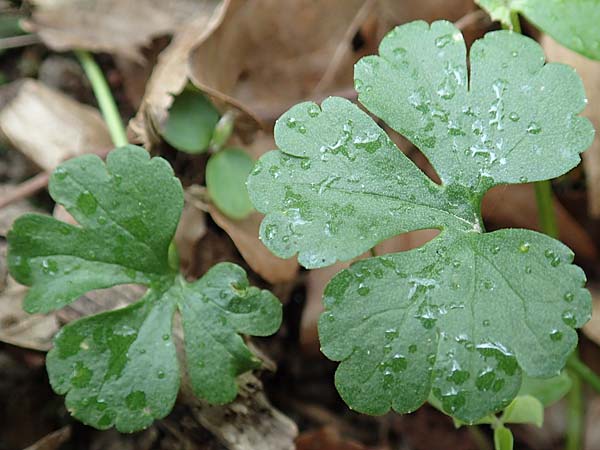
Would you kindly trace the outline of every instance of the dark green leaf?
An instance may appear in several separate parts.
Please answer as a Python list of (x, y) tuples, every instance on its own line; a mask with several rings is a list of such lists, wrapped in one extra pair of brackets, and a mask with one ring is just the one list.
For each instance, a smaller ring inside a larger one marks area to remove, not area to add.
[(211, 140), (214, 129), (219, 119), (219, 113), (209, 100), (200, 92), (192, 88), (186, 88), (179, 94), (175, 96), (172, 106), (170, 107), (167, 121), (162, 131), (162, 135), (166, 142), (181, 151), (195, 154), (204, 152), (207, 148)]
[(600, 59), (600, 29), (598, 25), (600, 21), (600, 0), (476, 0), (480, 5), (488, 11), (493, 19), (510, 26), (510, 14), (511, 10), (522, 14), (532, 23), (563, 45), (583, 55), (593, 59)]
[(106, 165), (96, 156), (85, 156), (66, 162), (55, 171), (50, 182), (50, 194), (77, 219), (81, 227), (69, 225), (45, 216), (28, 215), (18, 219), (9, 235), (9, 267), (12, 275), (22, 283), (31, 286), (25, 303), (29, 311), (47, 311), (63, 306), (90, 290), (121, 284), (136, 283), (150, 287), (143, 299), (126, 308), (81, 319), (66, 326), (55, 338), (55, 345), (47, 360), (50, 381), (56, 392), (67, 395), (66, 404), (73, 415), (88, 424), (103, 429), (115, 425), (119, 431), (135, 431), (148, 426), (154, 418), (164, 417), (172, 408), (178, 391), (180, 375), (172, 334), (172, 320), (176, 307), (181, 311), (186, 339), (187, 364), (194, 392), (212, 403), (226, 403), (236, 397), (236, 375), (258, 366), (260, 362), (247, 348), (238, 333), (264, 336), (275, 332), (281, 320), (281, 305), (271, 293), (249, 286), (244, 271), (234, 264), (224, 263), (215, 266), (200, 280), (189, 284), (169, 266), (169, 247), (182, 210), (183, 196), (181, 186), (167, 163), (161, 158), (150, 159), (148, 153), (139, 147), (127, 146), (109, 153)]
[(254, 163), (252, 159), (247, 153), (239, 149), (232, 148), (223, 150), (210, 157), (206, 167), (206, 185), (211, 198), (215, 205), (225, 214), (234, 219), (242, 219), (248, 215), (253, 209), (246, 186), (246, 180), (253, 167)]
[(442, 230), (438, 237), (418, 250), (363, 260), (338, 274), (325, 289), (325, 308), (319, 327), (323, 353), (341, 363), (335, 376), (338, 389), (348, 404), (362, 413), (381, 414), (392, 408), (402, 413), (416, 409), (429, 397), (438, 400), (445, 412), (468, 424), (507, 406), (520, 390), (522, 373), (545, 378), (558, 373), (578, 340), (574, 328), (581, 326), (590, 316), (590, 297), (582, 270), (571, 264), (574, 255), (564, 245), (546, 236), (527, 230), (503, 230), (484, 234), (480, 211), (481, 196), (493, 185), (546, 179), (563, 174), (579, 162), (579, 155), (594, 139), (590, 122), (578, 116), (586, 103), (581, 82), (572, 69), (559, 64), (545, 64), (541, 48), (533, 40), (507, 31), (491, 32), (472, 46), (470, 82), (467, 73), (465, 44), (459, 31), (449, 22), (414, 22), (394, 29), (382, 42), (379, 56), (364, 57), (356, 66), (355, 81), (361, 103), (422, 150), (442, 178), (441, 186), (431, 182), (391, 141), (368, 115), (346, 100), (330, 97), (321, 107), (312, 103), (298, 104), (280, 118), (274, 130), (279, 150), (261, 157), (248, 181), (250, 197), (258, 210), (266, 214), (261, 227), (261, 238), (276, 255), (287, 258), (297, 253), (301, 264), (312, 269), (356, 257), (382, 240), (406, 231), (429, 228)]
[(138, 147), (127, 146), (110, 153), (105, 164), (96, 155), (87, 155), (68, 161), (57, 168), (50, 179), (50, 193), (57, 203), (62, 204), (82, 227), (70, 225), (45, 216), (25, 215), (16, 221), (9, 236), (10, 247), (9, 260), (12, 276), (21, 283), (31, 287), (24, 302), (27, 312), (45, 312), (64, 306), (90, 290), (126, 283), (151, 284), (174, 275), (168, 264), (168, 248), (176, 228), (183, 205), (182, 188), (167, 162), (159, 157), (151, 159), (146, 151)]

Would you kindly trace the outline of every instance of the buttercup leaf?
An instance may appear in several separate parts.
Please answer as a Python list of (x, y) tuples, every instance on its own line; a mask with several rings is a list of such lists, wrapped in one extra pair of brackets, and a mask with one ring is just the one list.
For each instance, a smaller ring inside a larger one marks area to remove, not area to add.
[(148, 286), (148, 291), (141, 300), (125, 308), (88, 317), (68, 324), (57, 335), (47, 359), (50, 382), (57, 393), (66, 394), (66, 405), (73, 415), (86, 423), (101, 429), (116, 426), (117, 430), (130, 432), (145, 428), (156, 418), (164, 417), (172, 409), (179, 387), (180, 373), (172, 335), (172, 318), (177, 308), (183, 316), (187, 365), (194, 391), (211, 403), (225, 403), (234, 399), (237, 393), (236, 376), (261, 364), (249, 350), (238, 333), (266, 336), (276, 331), (281, 321), (281, 304), (271, 293), (249, 286), (244, 270), (231, 263), (219, 263), (196, 282), (187, 283), (169, 263), (169, 249), (183, 206), (182, 188), (168, 164), (161, 158), (151, 158), (141, 147), (125, 146), (110, 153), (105, 164), (96, 156), (83, 156), (69, 161), (58, 167), (50, 181), (50, 194), (74, 216), (81, 226), (72, 226), (44, 216), (26, 215), (16, 221), (9, 235), (9, 266), (11, 273), (19, 282), (31, 286), (25, 304), (29, 311), (48, 311), (65, 305), (90, 290), (121, 284), (134, 283)]
[(261, 238), (276, 255), (288, 258), (297, 252), (301, 264), (312, 269), (356, 257), (382, 240), (403, 232), (427, 228), (440, 229), (440, 235), (420, 249), (362, 260), (334, 277), (325, 291), (325, 309), (319, 323), (322, 350), (330, 359), (341, 362), (336, 374), (336, 386), (344, 399), (353, 409), (370, 414), (383, 414), (391, 408), (399, 412), (412, 412), (430, 398), (458, 420), (471, 423), (507, 406), (519, 391), (523, 373), (533, 377), (548, 377), (558, 374), (577, 341), (576, 329), (590, 317), (590, 298), (583, 271), (572, 264), (573, 253), (558, 241), (533, 231), (514, 229), (485, 233), (480, 213), (481, 197), (494, 185), (547, 179), (563, 174), (580, 162), (579, 154), (592, 142), (593, 130), (589, 121), (578, 116), (586, 103), (581, 82), (572, 69), (560, 64), (545, 64), (541, 48), (533, 40), (507, 31), (493, 32), (474, 44), (470, 52), (470, 76), (467, 72), (465, 44), (459, 31), (449, 22), (415, 22), (395, 28), (381, 43), (379, 56), (367, 56), (355, 66), (355, 83), (361, 103), (412, 142), (427, 156), (443, 182), (437, 186), (399, 151), (370, 117), (345, 99), (329, 98), (320, 107), (313, 103), (298, 104), (280, 118), (274, 129), (278, 150), (261, 157), (248, 181), (250, 196), (257, 209), (266, 214), (261, 229)]

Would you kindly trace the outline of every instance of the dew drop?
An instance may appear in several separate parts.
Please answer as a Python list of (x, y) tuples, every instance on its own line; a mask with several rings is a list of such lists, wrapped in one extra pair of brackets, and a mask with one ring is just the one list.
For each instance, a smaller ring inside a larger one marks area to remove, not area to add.
[(399, 333), (397, 329), (395, 328), (390, 328), (385, 331), (385, 338), (388, 340), (392, 340), (398, 337), (399, 335)]
[(85, 216), (89, 216), (95, 213), (97, 206), (97, 202), (94, 196), (89, 191), (85, 190), (78, 196), (76, 203), (78, 208)]
[(67, 177), (68, 173), (68, 171), (63, 167), (58, 167), (54, 172), (54, 177), (59, 180), (63, 180)]
[(563, 312), (562, 317), (563, 322), (567, 325), (573, 327), (575, 326), (577, 322), (574, 313), (571, 311), (567, 310)]
[(288, 128), (295, 128), (297, 124), (297, 120), (293, 117), (289, 117), (286, 122), (286, 124)]
[(515, 112), (511, 112), (509, 115), (509, 119), (514, 122), (518, 122), (520, 119), (520, 118), (519, 114)]
[(526, 242), (522, 242), (519, 247), (519, 251), (522, 253), (528, 253), (530, 248), (530, 244)]
[(563, 334), (561, 331), (557, 330), (553, 330), (550, 334), (550, 339), (553, 341), (559, 341), (563, 338)]
[(563, 298), (567, 303), (571, 303), (574, 299), (574, 294), (572, 292), (569, 292), (565, 293), (565, 294)]
[(444, 48), (446, 46), (451, 42), (452, 42), (452, 36), (449, 34), (445, 35), (443, 35), (438, 37), (435, 39), (435, 43), (436, 47), (440, 48)]
[(298, 132), (300, 132), (302, 134), (306, 134), (307, 130), (305, 126), (304, 125), (300, 125), (298, 128)]
[(417, 350), (417, 345), (413, 344), (411, 344), (408, 348), (409, 353), (415, 353)]
[(527, 131), (529, 134), (533, 134), (536, 135), (540, 133), (541, 133), (542, 129), (540, 125), (536, 122), (531, 122), (528, 126)]
[(357, 291), (360, 296), (365, 296), (369, 294), (370, 290), (370, 288), (369, 288), (362, 283), (361, 283), (358, 288)]
[(308, 115), (313, 118), (318, 116), (320, 113), (320, 108), (315, 104), (311, 104), (308, 108)]
[(48, 275), (56, 275), (56, 272), (57, 274), (59, 268), (57, 263), (53, 260), (48, 259), (44, 259), (41, 264), (43, 273), (47, 274)]
[(165, 377), (166, 376), (164, 371), (160, 370), (159, 370), (157, 374), (157, 377), (160, 379), (164, 379)]
[(486, 319), (487, 320), (483, 320), (483, 323), (482, 321), (483, 326), (487, 327), (490, 326), (490, 320)]
[(500, 250), (500, 247), (499, 246), (495, 246), (491, 249), (491, 253), (494, 254), (498, 254)]
[(281, 171), (279, 167), (279, 166), (274, 165), (269, 168), (269, 172), (274, 179), (278, 179), (281, 174)]
[(399, 354), (395, 354), (392, 359), (390, 364), (392, 371), (397, 372), (395, 373), (400, 372), (406, 369), (408, 364), (407, 365), (407, 361), (405, 357)]

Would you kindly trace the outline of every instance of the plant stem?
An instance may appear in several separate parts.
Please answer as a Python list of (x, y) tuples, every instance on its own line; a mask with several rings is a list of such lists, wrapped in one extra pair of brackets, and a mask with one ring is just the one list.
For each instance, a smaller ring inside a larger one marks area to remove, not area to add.
[(582, 448), (583, 426), (583, 417), (584, 413), (583, 408), (583, 402), (581, 380), (577, 373), (572, 372), (572, 386), (567, 396), (568, 411), (567, 418), (566, 441), (565, 450), (579, 450)]
[(586, 382), (590, 386), (600, 394), (600, 376), (593, 371), (583, 362), (579, 358), (575, 352), (567, 361), (567, 367), (575, 374)]
[(511, 28), (513, 32), (521, 34), (522, 32), (518, 12), (516, 11), (510, 11)]
[(114, 99), (107, 82), (100, 68), (90, 53), (82, 50), (76, 50), (75, 53), (87, 76), (90, 82), (113, 142), (116, 147), (120, 147), (128, 144), (126, 132)]
[(535, 188), (536, 200), (538, 211), (539, 224), (542, 232), (554, 238), (558, 238), (559, 231), (553, 206), (552, 190), (551, 183), (548, 179), (543, 181), (539, 181), (534, 184)]

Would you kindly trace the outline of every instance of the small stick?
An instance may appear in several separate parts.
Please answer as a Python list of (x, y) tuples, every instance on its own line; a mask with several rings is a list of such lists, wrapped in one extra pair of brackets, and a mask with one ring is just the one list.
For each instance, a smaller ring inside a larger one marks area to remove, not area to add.
[[(42, 172), (38, 174), (20, 184), (11, 190), (0, 199), (0, 210), (5, 207), (15, 202), (31, 196), (48, 185), (51, 172)], [(95, 154), (104, 160), (107, 155), (112, 149), (102, 149), (97, 151), (91, 152), (91, 154)]]
[(22, 47), (40, 43), (41, 41), (37, 35), (33, 34), (27, 34), (25, 35), (13, 36), (0, 39), (0, 50), (4, 50), (9, 49)]
[(15, 202), (28, 197), (34, 194), (47, 186), (49, 179), (49, 172), (42, 172), (20, 184), (3, 196), (0, 200), (0, 209), (1, 209)]

